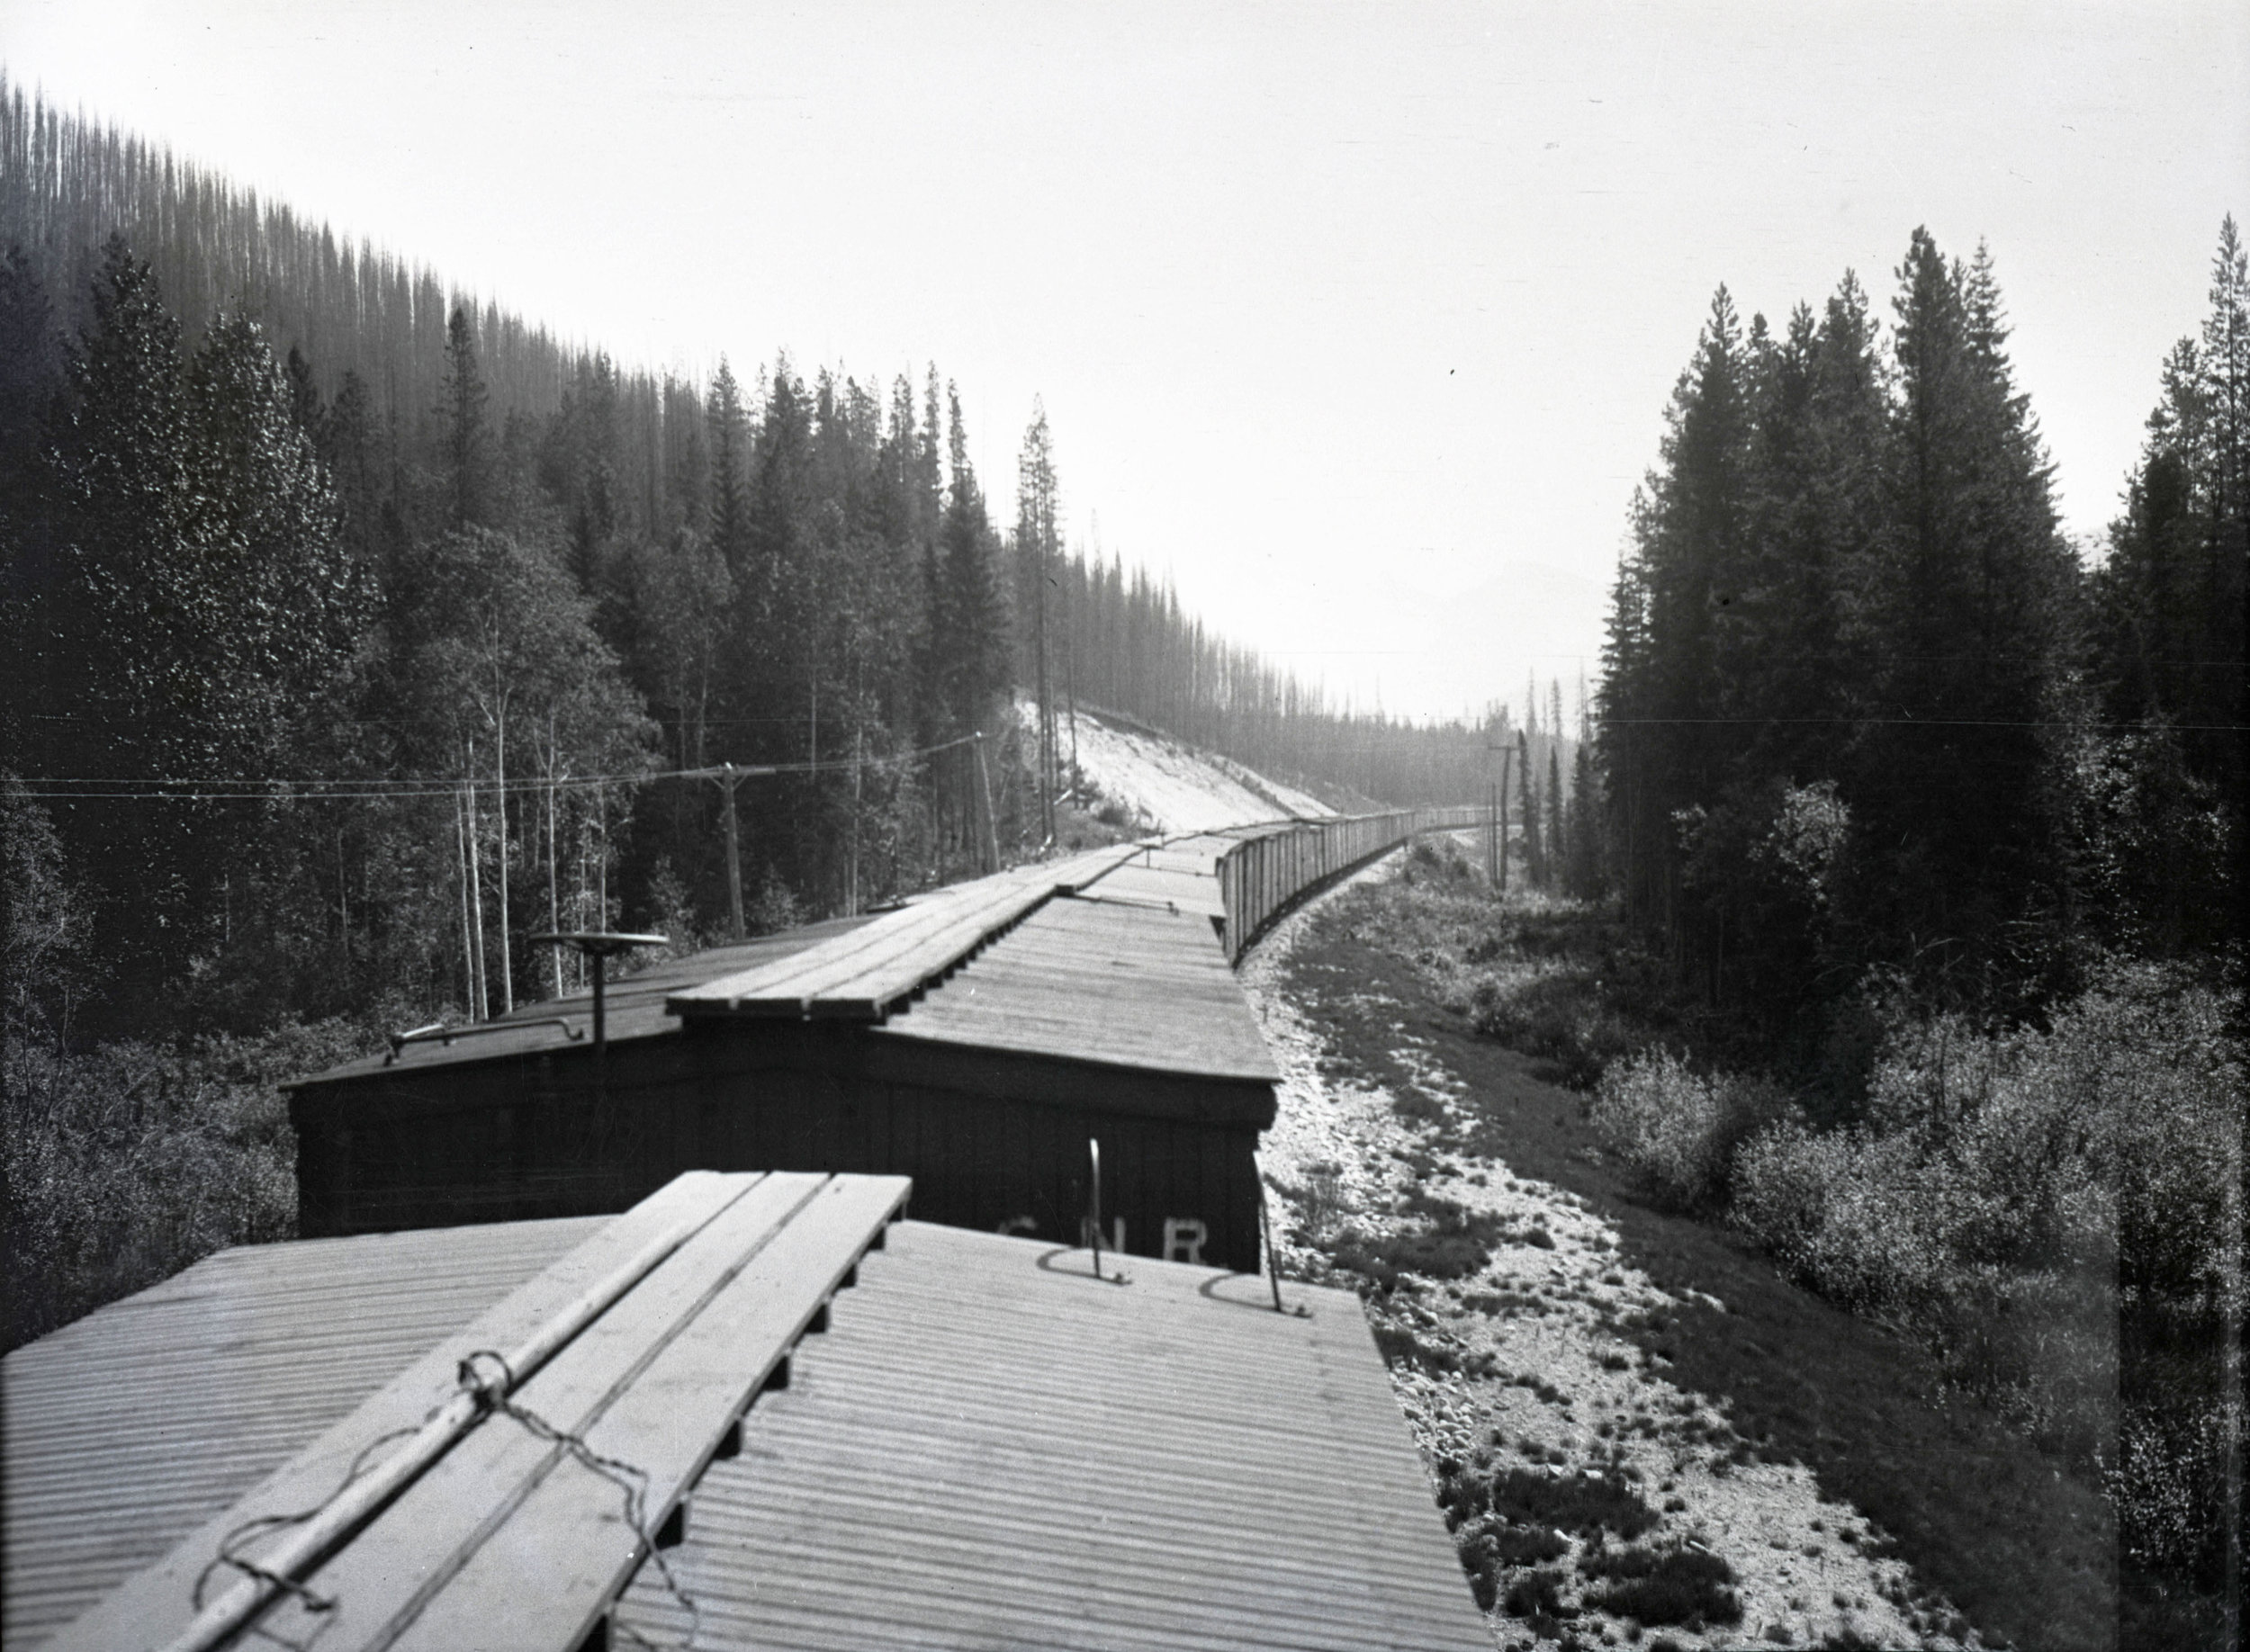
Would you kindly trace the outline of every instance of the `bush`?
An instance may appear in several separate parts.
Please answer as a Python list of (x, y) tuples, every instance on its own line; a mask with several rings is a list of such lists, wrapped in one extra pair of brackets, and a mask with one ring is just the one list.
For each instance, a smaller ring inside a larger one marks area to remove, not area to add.
[(1693, 1072), (1683, 1058), (1660, 1049), (1616, 1065), (1601, 1081), (1589, 1113), (1596, 1132), (1657, 1202), (1679, 1209), (1706, 1208), (1724, 1199), (1737, 1148), (1757, 1130), (1786, 1112), (1786, 1100), (1778, 1089), (1761, 1081), (1724, 1075), (1709, 1080)]
[(1586, 1558), (1580, 1567), (1587, 1576), (1616, 1580), (1588, 1595), (1588, 1603), (1616, 1615), (1631, 1617), (1646, 1625), (1701, 1625), (1706, 1622), (1737, 1623), (1742, 1615), (1740, 1601), (1731, 1585), (1737, 1580), (1730, 1566), (1716, 1555), (1681, 1545), (1657, 1549), (1637, 1548), (1600, 1551)]
[(1591, 991), (1582, 972), (1552, 965), (1484, 975), (1472, 988), (1469, 1005), (1478, 1032), (1546, 1064), (1541, 1077), (1581, 1091), (1595, 1086), (1608, 1067), (1637, 1046), (1632, 1030), (1598, 993)]
[(185, 1052), (122, 1041), (76, 1055), (32, 1039), (12, 1038), (5, 1052), (4, 1162), (9, 1282), (5, 1345), (15, 1347), (96, 1307), (156, 1282), (220, 1247), (293, 1237), (296, 1217), (293, 1135), (275, 1082), (364, 1054), (365, 1036), (340, 1022), (284, 1028), (259, 1037), (213, 1037)]
[(1815, 1134), (1796, 1119), (1786, 1119), (1742, 1146), (1732, 1169), (1732, 1218), (1798, 1278), (1841, 1305), (1867, 1313), (1935, 1298), (1956, 1271), (1930, 1212), (1946, 1195), (1913, 1142), (1854, 1128)]
[(2053, 1013), (2048, 1027), (1984, 1031), (1954, 1016), (1894, 1022), (1871, 1074), (1863, 1125), (1822, 1133), (1787, 1118), (1741, 1148), (1732, 1164), (1732, 1218), (1803, 1280), (1845, 1306), (1900, 1322), (1932, 1349), (1949, 1379), (1989, 1400), (2042, 1444), (2102, 1475), (2126, 1551), (2137, 1564), (2210, 1583), (2224, 1533), (2223, 1434), (2218, 1352), (2228, 1317), (2242, 1307), (2241, 1232), (2228, 1193), (2239, 1163), (2244, 1062), (2222, 992), (2171, 967), (2121, 964)]
[(1585, 1473), (1556, 1475), (1514, 1468), (1490, 1482), (1488, 1503), (1493, 1513), (1516, 1524), (1588, 1533), (1606, 1531), (1630, 1540), (1657, 1524), (1659, 1516), (1620, 1477)]
[(1517, 1578), (1508, 1590), (1504, 1603), (1507, 1612), (1512, 1616), (1551, 1621), (1566, 1615), (1576, 1616), (1562, 1606), (1560, 1596), (1561, 1576), (1551, 1570), (1540, 1567)]
[(1977, 1267), (2045, 1273), (2116, 1272), (2128, 1301), (2165, 1304), (2215, 1323), (2243, 1292), (2238, 1243), (2226, 1231), (2226, 1189), (2238, 1140), (2243, 1056), (2227, 1032), (2222, 997), (2151, 965), (2114, 969), (2101, 985), (2057, 1012), (2049, 1029), (1979, 1035), (1952, 1017), (1907, 1026), (1894, 1035), (1872, 1078), (1866, 1126), (1818, 1135), (1786, 1120), (1740, 1153), (1733, 1171), (1735, 1219), (1815, 1287), (1855, 1306), (1911, 1306), (1954, 1294)]
[(2221, 1584), (2229, 1531), (2227, 1519), (2228, 1459), (2230, 1435), (2237, 1424), (2223, 1399), (2183, 1406), (2175, 1403), (2127, 1405), (2120, 1419), (2115, 1465), (2105, 1477), (2105, 1487), (2117, 1512), (2120, 1547), (2140, 1566), (2215, 1587)]

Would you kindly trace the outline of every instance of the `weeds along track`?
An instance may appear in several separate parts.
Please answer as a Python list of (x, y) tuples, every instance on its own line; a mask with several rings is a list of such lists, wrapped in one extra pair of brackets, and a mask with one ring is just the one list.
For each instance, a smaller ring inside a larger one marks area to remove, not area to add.
[[(1857, 1508), (1825, 1498), (1809, 1468), (1760, 1459), (1725, 1411), (1667, 1379), (1668, 1360), (1642, 1344), (1693, 1298), (1671, 1295), (1619, 1257), (1619, 1233), (1580, 1194), (1516, 1173), (1503, 1157), (1472, 1150), (1474, 1099), (1403, 1001), (1338, 979), (1308, 937), (1357, 886), (1395, 875), (1395, 858), (1369, 866), (1284, 920), (1243, 959), (1240, 974), (1283, 1074), (1278, 1118), (1261, 1144), (1261, 1164), (1275, 1199), (1276, 1249), (1287, 1274), (1358, 1286), (1478, 1599), (1503, 1648), (1635, 1640), (1652, 1648), (1765, 1645), (1981, 1646), (1967, 1621), (1924, 1588)], [(1346, 1004), (1387, 1044), (1381, 1073), (1304, 1006), (1309, 998)]]

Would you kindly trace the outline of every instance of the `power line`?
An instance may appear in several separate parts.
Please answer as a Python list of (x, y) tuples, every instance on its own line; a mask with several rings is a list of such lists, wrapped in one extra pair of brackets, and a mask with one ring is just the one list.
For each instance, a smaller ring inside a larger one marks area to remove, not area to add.
[(710, 778), (728, 774), (742, 777), (808, 775), (896, 767), (972, 743), (982, 736), (971, 734), (931, 746), (890, 754), (758, 765), (719, 765), (696, 768), (546, 777), (432, 777), (384, 780), (377, 778), (226, 777), (204, 779), (39, 777), (24, 777), (16, 795), (42, 801), (145, 800), (287, 802), (374, 801), (450, 797), (472, 787), (481, 794), (503, 792), (519, 795), (646, 785), (666, 780)]

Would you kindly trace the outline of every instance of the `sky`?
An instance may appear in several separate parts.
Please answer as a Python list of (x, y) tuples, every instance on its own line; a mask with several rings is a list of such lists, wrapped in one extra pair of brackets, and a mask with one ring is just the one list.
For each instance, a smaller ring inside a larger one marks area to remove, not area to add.
[(1205, 622), (1364, 710), (1444, 717), (1591, 674), (1632, 490), (1656, 457), (1664, 407), (1718, 284), (1778, 324), (1855, 269), (1884, 314), (1912, 229), (1963, 256), (1987, 242), (2015, 329), (2011, 350), (2049, 446), (2066, 530), (2091, 541), (2114, 515), (2171, 343), (2200, 325), (2221, 217), (2250, 218), (2250, 7), (2235, 1), (2005, 4), (1299, 4), (586, 3), (0, 0), (0, 67), (16, 85), (150, 139), (628, 364), (706, 373), (724, 353), (742, 373), (776, 354), (883, 382), (932, 362), (959, 384), (981, 480), (1010, 521), (1017, 445), (1039, 397), (1050, 422), (1071, 539), (1168, 575)]

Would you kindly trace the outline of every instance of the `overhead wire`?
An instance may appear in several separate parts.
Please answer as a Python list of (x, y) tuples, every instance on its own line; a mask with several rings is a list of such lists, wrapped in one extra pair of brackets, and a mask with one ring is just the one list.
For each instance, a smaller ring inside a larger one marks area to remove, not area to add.
[(453, 796), (470, 787), (480, 793), (539, 794), (652, 784), (665, 780), (789, 776), (896, 767), (971, 743), (982, 737), (975, 734), (896, 753), (767, 764), (707, 765), (701, 768), (550, 777), (411, 777), (393, 780), (376, 777), (228, 777), (212, 778), (27, 777), (16, 795), (44, 801), (156, 799), (190, 801), (370, 801)]

